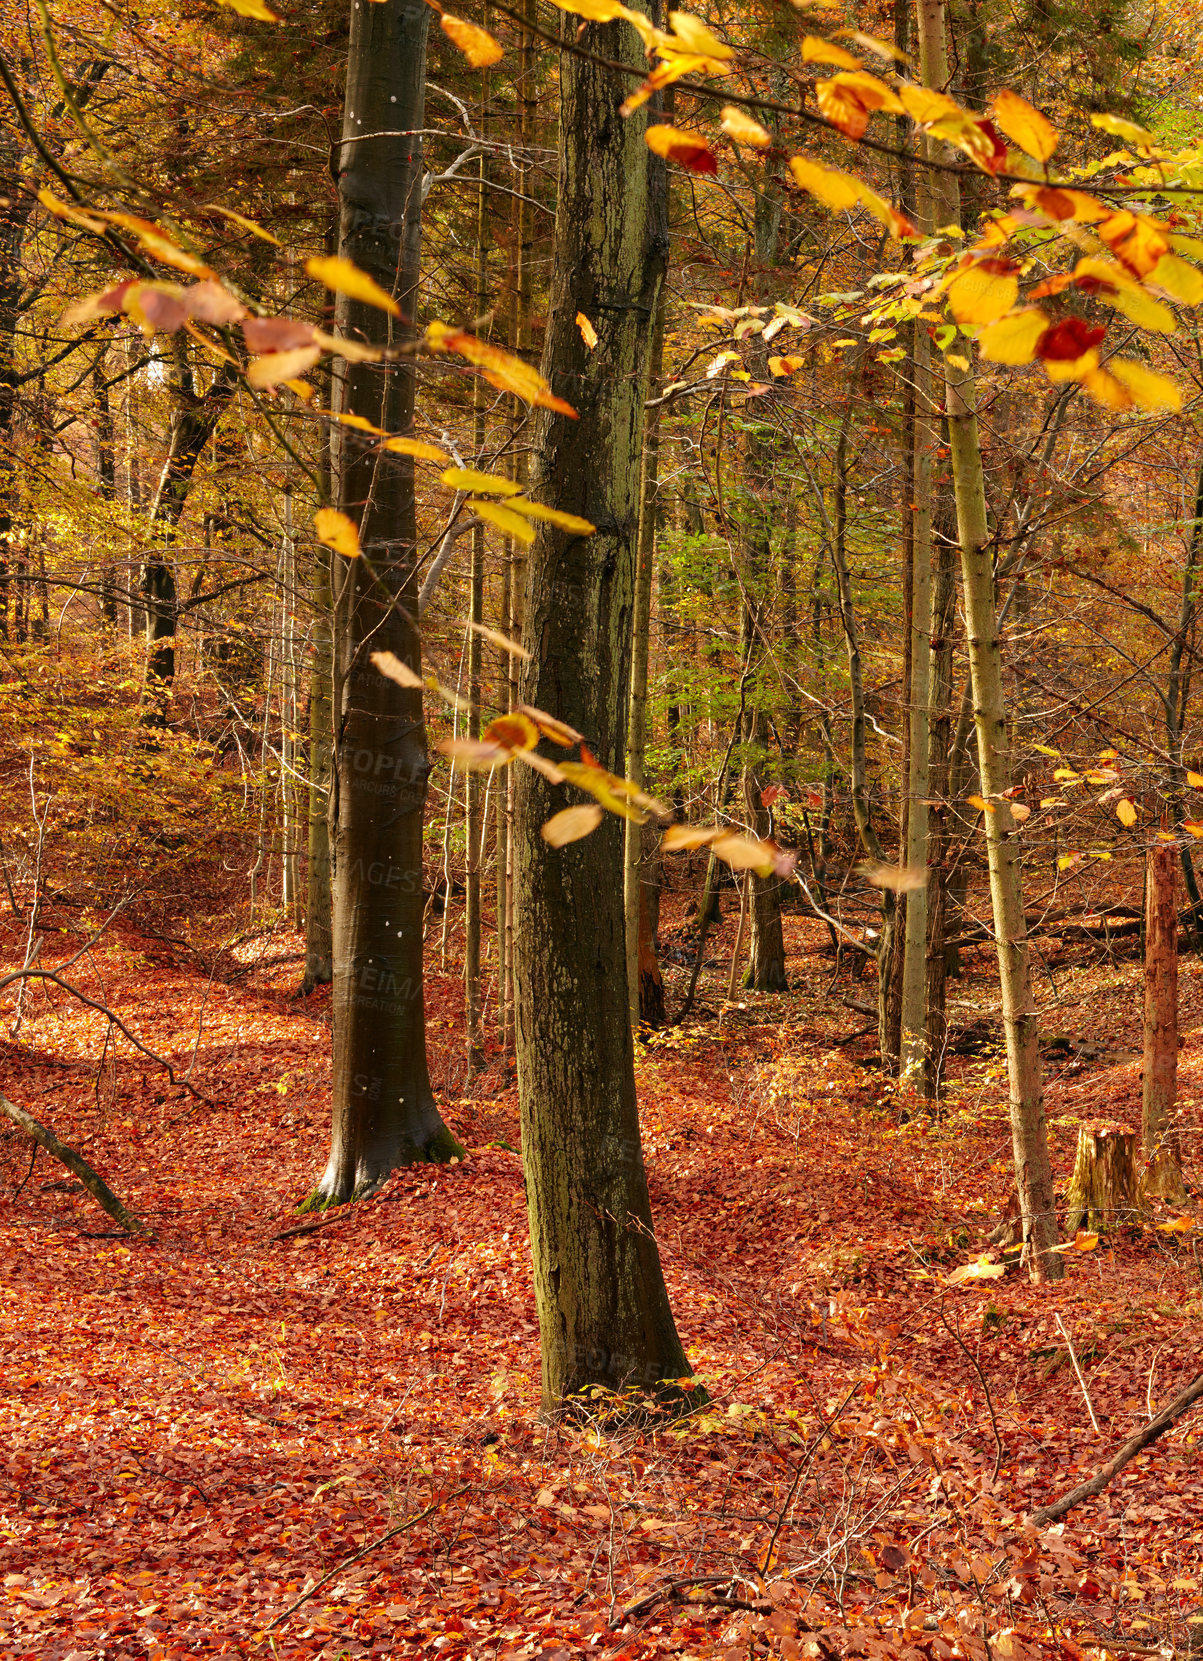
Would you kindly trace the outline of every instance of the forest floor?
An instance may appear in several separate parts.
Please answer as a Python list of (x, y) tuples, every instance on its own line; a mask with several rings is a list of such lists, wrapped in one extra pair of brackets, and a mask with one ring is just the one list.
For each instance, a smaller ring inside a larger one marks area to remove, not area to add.
[[(549, 1427), (538, 1418), (538, 1361), (514, 1086), (500, 1059), (467, 1090), (459, 975), (440, 973), (432, 939), (428, 1007), (434, 1088), (469, 1155), (461, 1165), (400, 1171), (377, 1196), (299, 1233), (296, 1209), (326, 1159), (330, 1078), (328, 993), (296, 999), (298, 937), (281, 931), (233, 946), (215, 963), (151, 936), (110, 935), (92, 952), (86, 985), (204, 1096), (178, 1085), (55, 987), (30, 989), (15, 1037), (15, 987), (5, 993), (0, 1089), (82, 1151), (155, 1234), (123, 1239), (72, 1179), (14, 1130), (1, 1130), (0, 1655), (52, 1661), (228, 1655), (266, 1657), (899, 1656), (904, 1661), (1024, 1661), (1041, 1653), (1143, 1655), (1186, 1645), (1203, 1581), (1203, 1409), (1159, 1441), (1098, 1498), (1038, 1535), (1024, 1515), (1072, 1486), (1201, 1370), (1201, 1263), (1191, 1235), (1127, 1228), (1068, 1258), (1064, 1283), (1037, 1290), (1020, 1274), (950, 1286), (948, 1273), (980, 1253), (1010, 1189), (1005, 1070), (997, 1047), (956, 1057), (948, 1103), (938, 1120), (919, 1113), (874, 1068), (865, 1018), (834, 999), (821, 928), (795, 917), (786, 923), (794, 993), (724, 1000), (733, 922), (716, 934), (697, 1019), (656, 1037), (638, 1058), (645, 1144), (661, 1250), (678, 1325), (711, 1402), (682, 1423), (609, 1435), (602, 1426)], [(1139, 967), (1097, 961), (1041, 978), (1046, 1028), (1066, 1040), (1049, 1064), (1048, 1108), (1059, 1183), (1069, 1170), (1080, 1118), (1139, 1118)], [(1190, 1176), (1203, 1180), (1203, 964), (1182, 963), (1182, 1085)], [(997, 982), (972, 954), (951, 998), (963, 1025), (989, 1013)], [(0, 956), (18, 962), (23, 942), (7, 921)], [(1068, 1350), (1068, 1334), (1089, 1391), (1097, 1432)]]

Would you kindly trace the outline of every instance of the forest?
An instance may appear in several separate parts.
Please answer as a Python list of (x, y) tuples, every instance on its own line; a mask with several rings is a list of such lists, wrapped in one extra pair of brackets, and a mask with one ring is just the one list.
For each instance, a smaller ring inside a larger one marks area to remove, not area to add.
[(699, 13), (608, 0), (311, 0), (31, 0), (0, 18), (0, 1584), (0, 1655), (49, 1661), (167, 1661), (198, 1656), (1022, 1661), (1203, 1659), (1203, 892), (1203, 719), (1194, 671), (1203, 648), (1203, 11), (1186, 0), (707, 0)]

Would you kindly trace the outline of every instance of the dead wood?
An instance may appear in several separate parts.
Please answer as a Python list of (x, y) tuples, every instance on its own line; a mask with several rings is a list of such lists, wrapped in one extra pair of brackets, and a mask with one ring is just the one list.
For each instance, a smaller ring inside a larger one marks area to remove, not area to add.
[(1111, 1460), (1090, 1479), (1074, 1488), (1060, 1499), (1030, 1513), (1029, 1521), (1036, 1527), (1044, 1527), (1058, 1520), (1084, 1501), (1101, 1493), (1138, 1453), (1150, 1445), (1175, 1424), (1196, 1401), (1203, 1397), (1203, 1374), (1201, 1374), (1157, 1416), (1121, 1445)]
[(56, 1135), (22, 1108), (0, 1095), (0, 1109), (22, 1129), (40, 1146), (73, 1173), (107, 1213), (130, 1234), (147, 1234), (147, 1229), (129, 1210), (91, 1166), (76, 1150), (59, 1140)]

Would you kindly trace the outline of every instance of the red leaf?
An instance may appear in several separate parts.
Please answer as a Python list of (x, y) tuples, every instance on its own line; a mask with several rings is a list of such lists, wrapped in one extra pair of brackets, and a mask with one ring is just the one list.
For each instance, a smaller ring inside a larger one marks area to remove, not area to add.
[(242, 326), (248, 349), (255, 353), (292, 350), (313, 345), (314, 327), (299, 320), (283, 317), (261, 318), (247, 317), (243, 322)]
[(1081, 357), (1092, 347), (1098, 344), (1106, 334), (1105, 325), (1091, 326), (1078, 316), (1071, 316), (1045, 330), (1037, 343), (1037, 355), (1043, 360), (1071, 362)]

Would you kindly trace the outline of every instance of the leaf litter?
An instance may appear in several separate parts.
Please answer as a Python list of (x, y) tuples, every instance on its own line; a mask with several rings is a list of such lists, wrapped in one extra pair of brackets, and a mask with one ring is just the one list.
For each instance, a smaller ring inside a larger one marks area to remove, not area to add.
[[(111, 1005), (207, 1099), (180, 1088), (53, 989), (30, 992), (19, 1033), (0, 1040), (4, 1090), (77, 1146), (155, 1232), (154, 1241), (126, 1238), (42, 1155), (28, 1177), (28, 1143), (1, 1132), (5, 1384), (0, 1482), (0, 1654), (43, 1658), (235, 1656), (883, 1656), (922, 1661), (1182, 1650), (1199, 1606), (1203, 1541), (1198, 1425), (1187, 1418), (1091, 1503), (1038, 1534), (1024, 1516), (1080, 1480), (1199, 1371), (1200, 1262), (1190, 1229), (1120, 1230), (1069, 1263), (1062, 1286), (1035, 1290), (1016, 1270), (950, 1287), (949, 1274), (982, 1256), (1009, 1193), (1005, 1074), (997, 1047), (958, 1058), (943, 1116), (927, 1118), (871, 1066), (871, 1040), (847, 1044), (851, 1013), (825, 996), (819, 925), (786, 920), (796, 996), (722, 999), (731, 921), (714, 934), (709, 1014), (640, 1048), (638, 1069), (654, 1215), (677, 1322), (710, 1401), (683, 1423), (610, 1434), (603, 1422), (553, 1427), (538, 1417), (538, 1356), (513, 1077), (500, 1051), (466, 1095), (459, 976), (429, 972), (430, 1065), (447, 1121), (471, 1152), (463, 1165), (398, 1171), (373, 1198), (300, 1228), (295, 1210), (325, 1159), (329, 1103), (328, 995), (296, 1000), (298, 937), (276, 932), (211, 967), (180, 961), (154, 939), (111, 935), (93, 952)], [(1051, 1065), (1048, 1103), (1056, 1169), (1067, 1176), (1080, 1117), (1139, 1113), (1139, 1067), (1130, 1056), (1093, 1067)], [(1130, 1043), (1139, 1029), (1136, 967), (1067, 970), (1083, 1026)], [(1203, 1046), (1194, 1034), (1182, 1050), (1188, 1162), (1197, 1151)], [(1183, 964), (1183, 1026), (1199, 1022), (1203, 988), (1194, 959)], [(1103, 1435), (1096, 1435), (1062, 1333), (1069, 1333)]]

